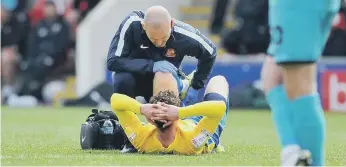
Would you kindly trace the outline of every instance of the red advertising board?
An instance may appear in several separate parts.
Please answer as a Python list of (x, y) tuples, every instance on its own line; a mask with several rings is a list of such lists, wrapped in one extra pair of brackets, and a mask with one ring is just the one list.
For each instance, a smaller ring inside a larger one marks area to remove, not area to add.
[(322, 101), (324, 109), (330, 111), (337, 111), (346, 112), (346, 71), (324, 71), (322, 75), (322, 86)]

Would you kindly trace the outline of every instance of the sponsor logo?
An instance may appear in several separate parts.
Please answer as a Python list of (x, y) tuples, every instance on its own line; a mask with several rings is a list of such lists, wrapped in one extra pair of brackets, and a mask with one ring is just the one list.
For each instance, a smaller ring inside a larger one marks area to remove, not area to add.
[(167, 49), (166, 53), (166, 57), (176, 57), (176, 54), (174, 49)]
[(136, 135), (135, 133), (132, 133), (128, 138), (130, 141), (131, 142), (135, 139)]
[(150, 48), (148, 46), (144, 46), (143, 43), (140, 47), (140, 48), (145, 49)]
[(192, 139), (192, 143), (195, 148), (197, 149), (204, 145), (211, 135), (207, 130), (203, 129), (201, 133)]
[(322, 74), (322, 99), (323, 105), (326, 110), (346, 112), (346, 71), (327, 71)]

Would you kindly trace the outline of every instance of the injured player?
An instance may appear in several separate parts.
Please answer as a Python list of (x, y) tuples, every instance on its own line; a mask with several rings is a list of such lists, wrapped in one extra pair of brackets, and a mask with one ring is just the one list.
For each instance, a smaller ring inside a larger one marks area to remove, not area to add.
[[(208, 84), (202, 102), (185, 107), (179, 107), (181, 102), (179, 98), (178, 85), (173, 76), (169, 73), (156, 73), (154, 79), (154, 89), (153, 96), (150, 100), (150, 104), (141, 104), (134, 99), (125, 95), (114, 93), (111, 98), (111, 105), (113, 110), (116, 114), (129, 140), (138, 151), (142, 153), (169, 153), (191, 155), (196, 155), (204, 153), (217, 152), (224, 151), (220, 143), (220, 136), (225, 126), (225, 122), (228, 112), (228, 95), (229, 89), (228, 84), (225, 78), (221, 76), (216, 76), (211, 79)], [(140, 114), (145, 116), (149, 123), (143, 125), (136, 114)]]

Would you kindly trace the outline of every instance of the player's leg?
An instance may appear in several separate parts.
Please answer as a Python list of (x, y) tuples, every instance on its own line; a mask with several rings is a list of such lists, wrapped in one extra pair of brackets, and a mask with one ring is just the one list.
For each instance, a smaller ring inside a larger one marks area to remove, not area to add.
[[(311, 27), (308, 24), (310, 20), (305, 20), (304, 15), (297, 19), (293, 9), (289, 10), (284, 8), (275, 8), (270, 10), (271, 32), (271, 44), (268, 51), (274, 58), (277, 63), (285, 63), (293, 60), (293, 56), (297, 57), (294, 61), (299, 62), (298, 61), (306, 63), (308, 62), (312, 62), (311, 58), (305, 56), (307, 51), (303, 49), (301, 45), (305, 45), (310, 38), (306, 36), (306, 32), (302, 32)], [(300, 149), (302, 148), (295, 126), (295, 121), (296, 113), (293, 108), (288, 96), (289, 90), (288, 91), (284, 85), (273, 89), (267, 93), (267, 98), (273, 113), (273, 118), (280, 136), (281, 142), (283, 144), (282, 157), (282, 165), (295, 165), (299, 160)], [(301, 80), (297, 79), (290, 82), (305, 82), (305, 79)], [(299, 38), (298, 38), (297, 34), (305, 34)], [(300, 51), (301, 56), (297, 56), (295, 55)], [(305, 39), (304, 44), (298, 42)], [(282, 75), (286, 74), (281, 68)], [(298, 147), (293, 145), (298, 143)], [(314, 41), (318, 39), (310, 39)], [(299, 86), (306, 84), (302, 83)], [(289, 140), (290, 143), (285, 143)], [(298, 27), (299, 25), (303, 27)]]
[[(212, 134), (211, 139), (208, 140), (208, 144), (214, 143), (215, 144), (215, 148), (218, 148), (220, 143), (220, 137), (223, 131), (226, 126), (226, 120), (229, 110), (229, 86), (227, 80), (222, 76), (216, 76), (212, 78), (211, 78), (209, 82), (206, 87), (205, 94), (203, 98), (203, 101), (208, 101), (217, 100), (224, 101), (226, 104), (226, 110), (224, 115), (219, 123), (219, 124), (215, 132)], [(201, 118), (202, 117), (198, 118), (201, 119)]]
[[(283, 66), (284, 82), (289, 98), (293, 100), (291, 106), (294, 113), (293, 115), (294, 121), (294, 127), (298, 141), (302, 149), (308, 149), (312, 154), (312, 165), (324, 165), (324, 155), (325, 127), (325, 120), (322, 106), (319, 94), (317, 92), (317, 86), (316, 79), (317, 68), (316, 64), (310, 64), (308, 65), (287, 65)], [(317, 30), (321, 33), (320, 38), (316, 43), (319, 54), (314, 56), (319, 56), (323, 49), (327, 39), (327, 35), (331, 28), (331, 23), (335, 13), (331, 12), (327, 12), (321, 19), (318, 25), (316, 24)], [(302, 82), (290, 82), (295, 81), (304, 81)]]
[(169, 90), (173, 92), (178, 96), (178, 84), (176, 80), (172, 74), (168, 73), (156, 72), (154, 76), (153, 82), (153, 86), (152, 93), (153, 95), (157, 95), (159, 92)]
[(316, 66), (314, 62), (318, 60), (322, 50), (322, 43), (325, 43), (325, 29), (331, 27), (324, 25), (331, 22), (326, 22), (326, 11), (314, 10), (310, 8), (284, 9), (275, 8), (273, 15), (275, 19), (270, 25), (276, 29), (279, 37), (277, 41), (272, 41), (270, 49), (277, 63), (282, 65), (283, 80), (289, 101), (289, 110), (292, 116), (292, 122), (295, 138), (302, 149), (307, 149), (312, 153), (313, 165), (324, 165), (324, 149), (325, 123), (321, 103), (316, 88)]
[[(206, 88), (204, 98), (203, 96), (203, 101), (224, 101), (226, 104), (226, 108), (224, 116), (222, 118), (218, 124), (215, 131), (207, 141), (208, 149), (210, 149), (210, 151), (214, 150), (218, 152), (222, 152), (223, 148), (220, 144), (220, 137), (223, 130), (225, 128), (226, 118), (228, 114), (229, 108), (229, 95), (228, 97), (229, 91), (229, 86), (227, 80), (222, 76), (216, 76), (212, 78), (211, 78)], [(207, 121), (201, 116), (192, 116), (194, 117), (186, 118), (186, 119), (190, 120), (196, 124), (200, 124), (202, 119), (203, 120)], [(209, 111), (212, 112), (214, 111)]]
[(268, 56), (265, 60), (263, 66), (261, 73), (261, 78), (263, 82), (264, 87), (264, 91), (266, 95), (266, 98), (272, 112), (272, 118), (274, 122), (280, 141), (282, 147), (297, 148), (298, 143), (297, 142), (294, 135), (292, 119), (292, 114), (289, 109), (289, 101), (287, 96), (286, 91), (283, 85), (281, 68), (276, 64), (273, 58)]
[(306, 163), (310, 158), (308, 155), (306, 156), (303, 151), (301, 151), (300, 147), (296, 139), (295, 132), (293, 126), (293, 119), (292, 112), (289, 108), (290, 104), (288, 99), (287, 94), (282, 82), (282, 72), (280, 67), (275, 62), (272, 57), (268, 56), (265, 60), (261, 73), (261, 79), (263, 80), (264, 90), (268, 104), (269, 104), (272, 114), (272, 118), (283, 150), (281, 156), (282, 165), (294, 166), (298, 163)]

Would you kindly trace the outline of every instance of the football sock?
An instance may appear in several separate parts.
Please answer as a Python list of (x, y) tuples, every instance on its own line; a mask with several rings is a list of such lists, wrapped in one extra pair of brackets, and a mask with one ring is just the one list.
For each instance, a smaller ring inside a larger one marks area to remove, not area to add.
[(279, 138), (280, 138), (281, 146), (284, 147), (288, 145), (293, 145), (298, 144), (296, 139), (295, 136), (292, 121), (292, 111), (289, 110), (289, 104), (290, 104), (284, 88), (283, 85), (278, 85), (280, 86), (277, 86), (272, 89), (267, 93), (266, 98), (270, 106), (272, 113), (272, 118), (274, 122)]
[(311, 95), (299, 97), (291, 102), (291, 106), (290, 107), (292, 112), (293, 120), (293, 125), (297, 141), (301, 148), (302, 149), (306, 149), (310, 151), (312, 155), (312, 165), (316, 166), (320, 166), (324, 165), (324, 151), (325, 129), (325, 120), (323, 111), (319, 96), (317, 93)]

